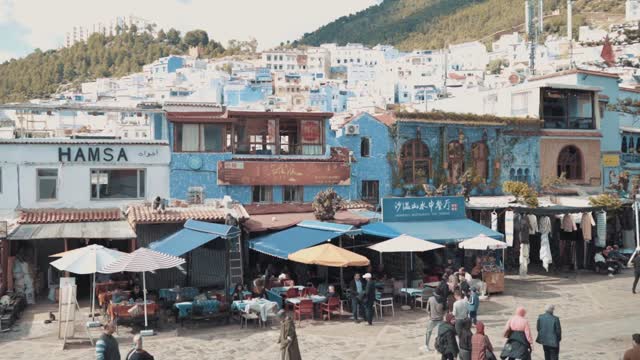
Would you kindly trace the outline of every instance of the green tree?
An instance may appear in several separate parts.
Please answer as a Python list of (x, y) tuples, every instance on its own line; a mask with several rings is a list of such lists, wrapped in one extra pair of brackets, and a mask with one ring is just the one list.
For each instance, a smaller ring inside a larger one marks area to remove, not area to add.
[(157, 37), (156, 37), (158, 41), (165, 41), (167, 38), (167, 36), (163, 29), (160, 29), (157, 34)]
[(168, 43), (172, 45), (176, 45), (180, 44), (181, 40), (179, 31), (173, 28), (172, 28), (168, 30), (167, 35), (167, 39)]
[(184, 43), (191, 47), (202, 46), (206, 46), (209, 42), (209, 38), (207, 32), (203, 30), (193, 30), (186, 33), (183, 39)]

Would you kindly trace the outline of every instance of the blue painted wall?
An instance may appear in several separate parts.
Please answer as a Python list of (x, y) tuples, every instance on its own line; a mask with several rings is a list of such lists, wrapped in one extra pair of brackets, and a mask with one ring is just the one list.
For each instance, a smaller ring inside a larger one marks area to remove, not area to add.
[(184, 67), (185, 59), (182, 57), (174, 56), (170, 56), (168, 57), (167, 66), (167, 72), (169, 73), (173, 73), (177, 70), (183, 67)]

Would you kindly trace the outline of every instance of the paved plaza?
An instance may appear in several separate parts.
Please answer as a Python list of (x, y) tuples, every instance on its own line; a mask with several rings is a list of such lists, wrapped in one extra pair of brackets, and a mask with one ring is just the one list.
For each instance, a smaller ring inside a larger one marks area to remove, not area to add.
[[(586, 272), (556, 276), (531, 275), (523, 281), (516, 276), (508, 276), (505, 294), (493, 296), (487, 301), (481, 303), (479, 319), (485, 322), (488, 334), (499, 353), (504, 341), (500, 336), (505, 323), (518, 304), (525, 306), (535, 338), (535, 320), (547, 303), (553, 303), (562, 322), (563, 336), (561, 347), (561, 359), (620, 359), (623, 351), (631, 345), (630, 334), (640, 331), (640, 312), (637, 307), (640, 295), (633, 295), (630, 290), (632, 281), (631, 270), (626, 270), (624, 274), (611, 278)], [(403, 311), (396, 307), (396, 317), (386, 316), (371, 327), (347, 321), (317, 321), (304, 320), (298, 330), (301, 351), (304, 359), (342, 360), (353, 359), (440, 359), (435, 353), (426, 353), (419, 348), (423, 345), (426, 322), (426, 312), (417, 310)], [(277, 325), (265, 330), (252, 327), (241, 329), (239, 325), (217, 326), (203, 324), (185, 329), (162, 331), (159, 335), (146, 339), (144, 347), (158, 359), (248, 359), (279, 360)], [(11, 332), (0, 334), (0, 358), (13, 359), (90, 359), (94, 357), (93, 348), (83, 344), (73, 345), (71, 349), (61, 350), (62, 342), (56, 338), (57, 324), (44, 325), (43, 320), (48, 317), (47, 309), (56, 309), (52, 304), (48, 308), (37, 306), (38, 313), (34, 313), (33, 307), (24, 314), (23, 318)], [(123, 356), (129, 348), (132, 337), (131, 329), (121, 327), (118, 335)], [(533, 359), (544, 359), (541, 346), (534, 347)]]

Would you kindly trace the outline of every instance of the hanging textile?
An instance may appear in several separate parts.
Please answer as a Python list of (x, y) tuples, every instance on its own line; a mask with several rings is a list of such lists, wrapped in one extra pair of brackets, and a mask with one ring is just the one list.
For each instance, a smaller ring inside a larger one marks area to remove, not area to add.
[(520, 242), (525, 244), (529, 244), (529, 231), (530, 227), (529, 222), (529, 217), (525, 215), (522, 215), (520, 221), (520, 225), (518, 233), (518, 237)]
[(514, 212), (512, 211), (506, 211), (505, 214), (505, 237), (507, 244), (509, 247), (513, 246), (514, 236)]
[(565, 214), (562, 220), (562, 230), (566, 232), (572, 232), (577, 230), (577, 227), (575, 223), (571, 214)]
[(549, 264), (553, 263), (552, 262), (552, 260), (551, 249), (549, 239), (549, 233), (542, 233), (541, 237), (540, 258), (542, 261), (543, 266), (548, 273), (549, 269)]
[(635, 234), (633, 230), (623, 230), (622, 236), (623, 242), (623, 248), (629, 249), (633, 249), (636, 248)]
[(623, 231), (626, 230), (633, 230), (634, 228), (634, 221), (633, 209), (630, 207), (625, 207), (622, 209), (621, 222), (621, 226)]
[(540, 218), (539, 225), (539, 232), (542, 234), (548, 234), (552, 232), (551, 222), (550, 218), (547, 216), (543, 216)]
[(592, 239), (592, 226), (595, 226), (595, 222), (590, 212), (586, 212), (582, 214), (581, 221), (581, 228), (583, 236), (584, 241), (591, 241)]
[(528, 243), (521, 243), (520, 246), (520, 255), (519, 259), (520, 265), (519, 271), (520, 277), (526, 277), (528, 270), (528, 265), (530, 260), (529, 257), (529, 253), (530, 247)]
[(596, 213), (596, 222), (597, 230), (596, 246), (603, 248), (606, 246), (606, 235), (607, 231), (606, 226), (607, 228), (606, 211), (600, 211)]
[(528, 215), (529, 231), (529, 235), (534, 235), (539, 232), (538, 227), (538, 223), (536, 215), (530, 214)]
[(491, 214), (491, 229), (495, 231), (498, 231), (498, 215), (494, 210)]
[(622, 153), (626, 153), (628, 148), (627, 143), (627, 138), (623, 136), (621, 146), (621, 151)]

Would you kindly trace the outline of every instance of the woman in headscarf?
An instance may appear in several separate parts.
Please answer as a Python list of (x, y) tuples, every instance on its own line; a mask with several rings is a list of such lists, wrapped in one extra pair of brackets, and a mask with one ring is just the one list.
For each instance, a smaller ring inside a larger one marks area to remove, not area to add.
[(472, 340), (473, 335), (471, 331), (471, 321), (472, 320), (468, 319), (463, 320), (461, 329), (459, 334), (459, 346), (460, 350), (459, 359), (462, 360), (471, 360)]
[(436, 340), (436, 349), (441, 355), (441, 360), (455, 360), (459, 352), (458, 343), (457, 345), (455, 328), (454, 327), (455, 319), (452, 314), (446, 314), (445, 320), (438, 328), (438, 334)]
[(531, 346), (533, 342), (528, 321), (525, 317), (527, 313), (523, 307), (518, 307), (516, 310), (515, 315), (506, 323), (504, 335), (507, 341), (501, 354), (501, 359), (512, 359), (527, 360), (531, 359), (531, 355), (530, 355), (532, 348)]
[(476, 324), (476, 333), (472, 336), (471, 343), (471, 360), (488, 360), (495, 359), (495, 356), (493, 354), (493, 348), (489, 338), (484, 332), (485, 326), (483, 322), (479, 321)]
[(298, 344), (297, 336), (293, 319), (282, 309), (278, 314), (281, 320), (280, 336), (278, 342), (280, 344), (281, 356), (281, 360), (301, 360), (301, 355)]

